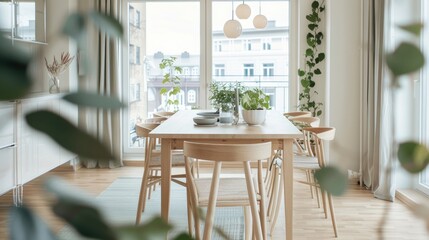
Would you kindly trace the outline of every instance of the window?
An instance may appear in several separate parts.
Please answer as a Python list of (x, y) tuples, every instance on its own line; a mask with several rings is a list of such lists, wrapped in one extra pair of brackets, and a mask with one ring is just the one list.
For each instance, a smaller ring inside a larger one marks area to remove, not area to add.
[(129, 101), (132, 102), (139, 101), (140, 99), (140, 83), (132, 83), (134, 84), (130, 84)]
[[(123, 58), (130, 61), (123, 61), (124, 78), (123, 94), (125, 99), (129, 99), (128, 106), (123, 112), (123, 145), (124, 157), (138, 157), (143, 151), (133, 144), (126, 128), (134, 122), (152, 116), (152, 112), (164, 110), (166, 100), (158, 93), (162, 87), (162, 72), (159, 68), (159, 63), (163, 58), (176, 57), (176, 64), (182, 67), (183, 72), (180, 76), (183, 90), (178, 98), (180, 104), (179, 109), (183, 109), (198, 106), (205, 108), (209, 107), (208, 95), (206, 86), (212, 81), (229, 82), (239, 81), (245, 87), (259, 86), (265, 90), (268, 88), (275, 104), (274, 108), (280, 111), (287, 112), (289, 87), (288, 67), (289, 15), (289, 0), (272, 0), (264, 1), (264, 9), (270, 13), (270, 18), (277, 23), (268, 29), (255, 30), (250, 20), (243, 24), (243, 33), (238, 39), (227, 39), (223, 33), (223, 27), (226, 21), (232, 17), (225, 9), (231, 9), (231, 2), (216, 0), (199, 1), (193, 0), (162, 1), (154, 0), (125, 0), (123, 1), (124, 21), (129, 23), (127, 36), (129, 51), (124, 51)], [(272, 74), (267, 68), (267, 75), (275, 75), (263, 79), (263, 63), (274, 63)], [(133, 84), (140, 84), (141, 98), (134, 97)], [(245, 2), (253, 9), (258, 9), (260, 3), (256, 1)], [(276, 55), (264, 50), (263, 39), (267, 39), (265, 49), (270, 50), (276, 49)], [(203, 28), (200, 23), (212, 23), (211, 28)], [(274, 39), (287, 39), (282, 42), (274, 42)], [(211, 33), (205, 31), (212, 29)], [(211, 34), (210, 38), (206, 36)]]
[(251, 40), (246, 40), (248, 39), (244, 40), (243, 39), (243, 44), (244, 50), (249, 51), (253, 50), (252, 49), (252, 44)]
[(244, 64), (244, 70), (243, 75), (246, 76), (254, 76), (254, 64)]
[(192, 76), (200, 75), (199, 74), (199, 68), (197, 67), (193, 67), (192, 70)]
[(129, 46), (129, 62), (130, 64), (134, 64), (135, 62), (135, 46), (131, 44)]
[(196, 91), (194, 90), (189, 90), (187, 95), (187, 99), (188, 103), (196, 103)]
[(136, 51), (135, 54), (136, 58), (135, 62), (136, 64), (140, 64), (140, 47), (138, 46), (135, 47)]
[(262, 49), (265, 50), (271, 50), (271, 40), (269, 39), (263, 39), (262, 44)]
[(217, 52), (222, 52), (222, 42), (220, 41), (214, 41), (214, 51)]
[(274, 76), (274, 64), (272, 63), (264, 63), (263, 66), (263, 76)]
[[(420, 107), (421, 117), (420, 115), (421, 127), (420, 131), (422, 134), (421, 139), (423, 143), (426, 143), (426, 146), (429, 147), (429, 112), (427, 108), (429, 101), (429, 96), (428, 98), (429, 90), (429, 83), (428, 85), (429, 77), (429, 68), (428, 63), (426, 63), (421, 75), (421, 79), (420, 81), (421, 85), (420, 98)], [(422, 19), (425, 26), (423, 30), (422, 39), (422, 49), (425, 55), (429, 57), (429, 44), (426, 39), (429, 39), (429, 29), (426, 27), (429, 26), (429, 4), (426, 0), (422, 0), (421, 3), (422, 4), (421, 9), (423, 9), (423, 15)], [(426, 168), (420, 175), (418, 186), (418, 189), (425, 193), (429, 196), (429, 168)]]
[(215, 64), (214, 73), (215, 71), (215, 76), (225, 76), (225, 64)]
[(135, 26), (139, 28), (141, 27), (141, 15), (140, 11), (136, 10), (135, 17)]

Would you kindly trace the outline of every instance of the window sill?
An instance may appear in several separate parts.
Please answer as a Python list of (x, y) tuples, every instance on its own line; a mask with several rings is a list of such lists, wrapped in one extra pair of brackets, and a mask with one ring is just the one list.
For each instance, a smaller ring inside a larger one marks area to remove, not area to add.
[(429, 203), (429, 196), (415, 189), (398, 189), (396, 192), (396, 199), (404, 203), (407, 207), (412, 208), (416, 206), (417, 205), (424, 204), (428, 205)]

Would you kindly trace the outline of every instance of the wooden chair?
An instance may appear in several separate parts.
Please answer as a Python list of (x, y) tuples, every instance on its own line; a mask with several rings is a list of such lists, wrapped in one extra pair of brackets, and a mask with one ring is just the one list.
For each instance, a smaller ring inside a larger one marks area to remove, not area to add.
[(175, 114), (175, 112), (171, 112), (163, 111), (161, 112), (155, 112), (153, 113), (153, 117), (163, 117), (167, 118)]
[(283, 114), (286, 118), (291, 119), (289, 118), (300, 117), (311, 117), (312, 115), (312, 113), (308, 111), (290, 111), (292, 112), (287, 112)]
[[(322, 167), (326, 166), (326, 162), (323, 145), (324, 141), (330, 141), (334, 139), (335, 135), (335, 128), (329, 127), (306, 127), (302, 129), (314, 145), (314, 155), (317, 160), (316, 164), (313, 161), (314, 157), (308, 156), (309, 159), (306, 161), (301, 160), (299, 161), (294, 161), (294, 168), (299, 169), (306, 171), (310, 171), (314, 180), (314, 172)], [(338, 237), (336, 222), (333, 203), (331, 194), (321, 190), (322, 196), (322, 200), (325, 214), (325, 218), (327, 218), (326, 201), (326, 196), (327, 196), (330, 214), (335, 237)], [(320, 188), (316, 181), (310, 181), (299, 181), (298, 182), (313, 186)]]
[[(198, 208), (203, 207), (207, 207), (207, 214), (205, 220), (205, 225), (202, 239), (207, 240), (211, 239), (214, 217), (215, 207), (243, 206), (245, 210), (246, 223), (250, 223), (249, 218), (248, 209), (250, 206), (253, 223), (254, 224), (246, 224), (246, 236), (249, 237), (249, 225), (253, 225), (253, 231), (254, 237), (259, 240), (267, 238), (266, 234), (265, 199), (264, 186), (262, 176), (262, 161), (270, 158), (272, 150), (270, 142), (266, 143), (248, 144), (213, 144), (184, 142), (184, 153), (186, 166), (187, 180), (188, 200), (189, 206), (192, 210), (193, 219), (195, 223), (195, 236), (197, 240), (201, 239), (200, 232), (200, 226), (198, 212)], [(192, 159), (203, 159), (209, 161), (213, 161), (215, 165), (213, 173), (212, 179), (196, 178), (192, 171)], [(245, 178), (220, 178), (220, 175), (223, 162), (242, 162), (245, 174)], [(251, 175), (250, 162), (258, 160), (258, 170), (257, 185), (256, 187)], [(259, 212), (257, 207), (259, 201)]]
[(148, 118), (144, 120), (144, 123), (157, 123), (159, 124), (167, 120), (169, 118), (165, 117), (154, 117), (152, 118)]
[[(144, 169), (140, 191), (136, 217), (136, 224), (140, 224), (141, 214), (145, 210), (146, 198), (150, 199), (151, 187), (155, 187), (156, 184), (160, 182), (161, 178), (158, 174), (161, 166), (161, 161), (160, 157), (161, 153), (159, 149), (156, 149), (155, 145), (156, 139), (149, 137), (149, 133), (155, 128), (161, 124), (157, 123), (151, 123), (147, 124), (139, 123), (136, 126), (136, 132), (139, 137), (144, 138), (145, 142), (145, 156)], [(173, 151), (172, 167), (184, 167), (184, 160), (182, 151)], [(186, 178), (186, 174), (179, 174), (177, 175), (172, 175), (172, 181), (173, 181), (183, 186), (187, 186), (184, 182), (177, 179), (178, 178)]]

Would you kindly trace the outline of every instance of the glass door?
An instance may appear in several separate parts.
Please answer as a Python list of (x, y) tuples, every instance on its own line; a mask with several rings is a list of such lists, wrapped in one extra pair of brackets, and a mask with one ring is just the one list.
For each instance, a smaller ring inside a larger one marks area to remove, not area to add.
[(124, 153), (141, 153), (144, 143), (135, 134), (135, 124), (153, 116), (153, 112), (173, 110), (167, 104), (167, 97), (161, 94), (161, 89), (170, 87), (163, 82), (165, 74), (169, 74), (168, 69), (160, 69), (160, 63), (165, 59), (175, 59), (173, 65), (181, 68), (182, 72), (174, 72), (180, 79), (180, 90), (176, 97), (177, 103), (177, 109), (190, 109), (199, 106), (200, 86), (200, 1), (152, 1), (129, 1), (127, 7), (128, 27), (128, 59), (126, 67), (127, 71), (126, 84), (124, 80), (124, 95), (128, 97), (128, 105), (123, 118), (125, 123), (124, 144)]

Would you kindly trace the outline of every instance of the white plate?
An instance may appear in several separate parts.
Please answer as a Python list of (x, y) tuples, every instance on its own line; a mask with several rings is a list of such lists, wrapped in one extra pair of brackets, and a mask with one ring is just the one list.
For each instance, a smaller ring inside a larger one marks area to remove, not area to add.
[(214, 117), (219, 117), (219, 113), (215, 112), (200, 112), (198, 113), (197, 114), (197, 115), (207, 117), (213, 118)]
[(194, 117), (193, 120), (196, 124), (201, 125), (212, 125), (216, 123), (217, 122), (217, 118), (211, 118), (207, 117), (197, 116), (198, 117)]

